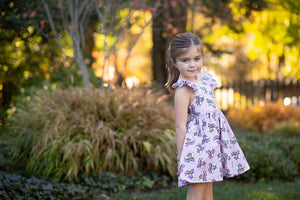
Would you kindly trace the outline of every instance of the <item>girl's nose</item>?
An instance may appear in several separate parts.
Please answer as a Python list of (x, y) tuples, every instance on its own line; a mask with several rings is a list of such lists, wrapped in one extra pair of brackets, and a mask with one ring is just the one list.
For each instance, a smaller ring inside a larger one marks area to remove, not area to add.
[(190, 61), (189, 63), (189, 67), (194, 67), (195, 65), (194, 61)]

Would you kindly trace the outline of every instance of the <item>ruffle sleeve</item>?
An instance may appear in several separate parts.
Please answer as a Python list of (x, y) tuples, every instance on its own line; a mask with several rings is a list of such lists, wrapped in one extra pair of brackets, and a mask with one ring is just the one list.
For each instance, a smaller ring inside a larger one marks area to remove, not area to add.
[(191, 88), (195, 91), (197, 90), (197, 88), (196, 84), (186, 80), (180, 79), (172, 85), (172, 88), (179, 88), (185, 85), (186, 85)]
[(200, 74), (200, 78), (202, 78), (206, 83), (207, 81), (208, 86), (209, 84), (212, 89), (216, 89), (217, 85), (217, 81), (215, 80), (211, 74), (205, 71), (204, 71)]

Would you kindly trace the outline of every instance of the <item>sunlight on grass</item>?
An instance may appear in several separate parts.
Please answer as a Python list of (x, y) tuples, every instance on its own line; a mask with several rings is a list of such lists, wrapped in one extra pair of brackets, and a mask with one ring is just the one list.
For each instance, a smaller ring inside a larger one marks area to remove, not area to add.
[(259, 192), (254, 192), (254, 193), (249, 195), (248, 199), (263, 200), (272, 200), (279, 199), (278, 196), (273, 193), (264, 191), (257, 191)]

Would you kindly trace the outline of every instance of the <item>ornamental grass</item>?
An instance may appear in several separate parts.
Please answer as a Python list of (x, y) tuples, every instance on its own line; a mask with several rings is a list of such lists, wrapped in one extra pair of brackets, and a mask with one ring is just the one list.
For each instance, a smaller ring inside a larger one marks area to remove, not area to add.
[(130, 90), (121, 88), (111, 89), (93, 89), (87, 90), (79, 88), (71, 88), (67, 89), (57, 89), (51, 92), (41, 91), (28, 103), (18, 106), (16, 112), (7, 124), (8, 129), (5, 141), (11, 166), (25, 169), (30, 175), (40, 175), (48, 177), (52, 177), (74, 179), (80, 173), (88, 174), (109, 171), (121, 174), (132, 175), (138, 171), (146, 173), (152, 171), (161, 174), (165, 174), (175, 177), (176, 169), (175, 146), (174, 126), (174, 117), (173, 110), (166, 100), (165, 95), (153, 92), (148, 89), (138, 88)]

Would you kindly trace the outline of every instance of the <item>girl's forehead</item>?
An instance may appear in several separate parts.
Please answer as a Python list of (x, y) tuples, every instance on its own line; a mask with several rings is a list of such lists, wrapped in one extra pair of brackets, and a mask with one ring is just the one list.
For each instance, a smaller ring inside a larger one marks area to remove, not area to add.
[(193, 46), (191, 47), (190, 47), (186, 49), (185, 49), (180, 53), (178, 57), (193, 56), (195, 56), (202, 55), (202, 51), (201, 46)]

